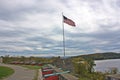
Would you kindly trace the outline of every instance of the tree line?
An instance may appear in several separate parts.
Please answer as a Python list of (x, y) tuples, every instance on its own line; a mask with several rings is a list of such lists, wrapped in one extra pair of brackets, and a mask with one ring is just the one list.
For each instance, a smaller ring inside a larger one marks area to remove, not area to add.
[(98, 53), (85, 55), (75, 56), (77, 58), (78, 57), (82, 57), (87, 59), (88, 58), (92, 58), (94, 60), (98, 60), (111, 59), (120, 59), (120, 53), (110, 52), (107, 52), (103, 53)]

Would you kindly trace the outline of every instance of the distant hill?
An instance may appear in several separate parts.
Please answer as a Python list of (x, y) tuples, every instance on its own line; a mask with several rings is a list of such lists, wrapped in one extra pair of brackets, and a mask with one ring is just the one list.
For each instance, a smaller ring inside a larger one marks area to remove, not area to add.
[(99, 60), (110, 59), (120, 59), (120, 53), (110, 52), (107, 52), (103, 53), (98, 53), (85, 55), (75, 56), (76, 58), (79, 57), (87, 58), (91, 58), (95, 60)]

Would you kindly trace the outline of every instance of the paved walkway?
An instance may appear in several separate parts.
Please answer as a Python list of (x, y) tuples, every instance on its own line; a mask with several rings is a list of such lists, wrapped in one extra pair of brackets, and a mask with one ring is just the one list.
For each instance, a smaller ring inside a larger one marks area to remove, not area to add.
[(7, 78), (3, 80), (33, 80), (35, 75), (35, 71), (34, 70), (30, 70), (26, 68), (20, 66), (14, 65), (4, 64), (0, 64), (0, 66), (5, 66), (10, 67), (15, 70), (15, 73)]

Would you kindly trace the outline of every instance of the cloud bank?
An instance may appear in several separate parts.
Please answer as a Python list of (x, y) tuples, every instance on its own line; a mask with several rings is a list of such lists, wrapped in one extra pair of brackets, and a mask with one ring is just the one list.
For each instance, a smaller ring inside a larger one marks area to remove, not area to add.
[(56, 0), (52, 1), (44, 0), (24, 0), (26, 1), (14, 0), (11, 1), (7, 0), (0, 0), (0, 51), (0, 55), (2, 56), (6, 55), (17, 56), (23, 56), (21, 55), (28, 56), (63, 56), (62, 37), (62, 13), (63, 11), (64, 15), (71, 19), (76, 23), (76, 27), (72, 27), (66, 24), (64, 24), (65, 30), (65, 38), (66, 52), (66, 56), (73, 56), (85, 54), (89, 54), (99, 52), (120, 52), (119, 48), (120, 46), (120, 15), (120, 1), (118, 0), (70, 0), (72, 1), (66, 0)]

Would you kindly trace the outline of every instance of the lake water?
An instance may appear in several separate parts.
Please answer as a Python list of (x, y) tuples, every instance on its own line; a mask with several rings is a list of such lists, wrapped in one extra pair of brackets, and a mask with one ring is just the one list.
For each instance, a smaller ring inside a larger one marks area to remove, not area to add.
[(108, 60), (96, 60), (95, 62), (96, 66), (94, 67), (95, 71), (98, 71), (103, 72), (107, 71), (111, 68), (113, 67), (117, 68), (120, 73), (120, 59), (110, 59)]

